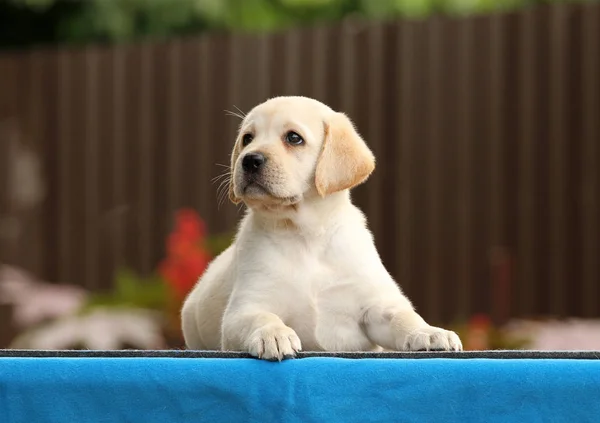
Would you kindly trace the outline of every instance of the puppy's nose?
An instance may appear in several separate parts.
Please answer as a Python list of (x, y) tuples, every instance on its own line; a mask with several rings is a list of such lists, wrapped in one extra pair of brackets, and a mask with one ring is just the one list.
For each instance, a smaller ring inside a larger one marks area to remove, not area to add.
[(248, 153), (242, 160), (242, 166), (244, 170), (249, 173), (255, 173), (259, 171), (263, 167), (266, 162), (266, 158), (263, 154), (259, 153)]

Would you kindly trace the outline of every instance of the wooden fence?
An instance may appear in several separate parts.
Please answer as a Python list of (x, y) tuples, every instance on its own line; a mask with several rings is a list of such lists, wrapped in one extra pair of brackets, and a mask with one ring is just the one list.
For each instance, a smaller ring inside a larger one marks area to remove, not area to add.
[[(215, 185), (210, 181), (223, 170), (215, 164), (226, 164), (238, 122), (223, 112), (236, 106), (245, 110), (273, 95), (299, 94), (315, 97), (350, 115), (378, 157), (378, 168), (368, 183), (355, 191), (354, 199), (366, 211), (384, 262), (425, 316), (438, 323), (480, 312), (491, 313), (496, 319), (534, 314), (600, 316), (600, 175), (600, 4), (542, 6), (516, 13), (459, 19), (441, 18), (381, 23), (347, 21), (338, 26), (304, 29), (269, 35), (219, 35), (125, 46), (47, 49), (0, 55), (0, 102), (2, 169), (0, 173), (3, 260), (22, 265), (49, 280), (82, 284), (95, 290), (110, 286), (114, 269), (125, 264), (145, 273), (153, 269), (162, 254), (175, 209), (189, 205), (199, 211), (213, 234), (233, 230), (238, 214), (234, 205), (217, 206)], [(43, 161), (39, 201), (28, 209), (15, 207), (11, 187), (22, 187), (10, 170), (16, 162), (15, 143), (26, 147)]]

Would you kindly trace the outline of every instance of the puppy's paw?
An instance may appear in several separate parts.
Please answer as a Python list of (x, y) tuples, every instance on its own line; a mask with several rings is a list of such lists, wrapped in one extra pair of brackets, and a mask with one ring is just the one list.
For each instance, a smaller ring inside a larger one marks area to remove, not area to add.
[(427, 326), (416, 330), (410, 333), (405, 339), (403, 349), (410, 351), (462, 351), (463, 347), (458, 335), (454, 332), (431, 326)]
[(255, 331), (247, 342), (248, 350), (251, 355), (265, 360), (274, 361), (280, 361), (287, 358), (291, 358), (295, 356), (297, 352), (301, 350), (301, 342), (294, 330), (286, 326), (268, 326)]

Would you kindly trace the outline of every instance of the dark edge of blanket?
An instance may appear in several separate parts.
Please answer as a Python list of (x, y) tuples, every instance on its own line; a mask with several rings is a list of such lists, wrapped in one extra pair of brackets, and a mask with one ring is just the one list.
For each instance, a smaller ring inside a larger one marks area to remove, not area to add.
[[(496, 359), (575, 359), (600, 360), (600, 351), (544, 351), (522, 350), (491, 350), (487, 351), (441, 352), (436, 351), (404, 352), (303, 352), (297, 353), (297, 359), (321, 357), (326, 358), (359, 359)], [(253, 358), (249, 354), (241, 352), (182, 350), (113, 350), (109, 351), (91, 350), (34, 350), (0, 349), (0, 358), (195, 358), (228, 359)]]

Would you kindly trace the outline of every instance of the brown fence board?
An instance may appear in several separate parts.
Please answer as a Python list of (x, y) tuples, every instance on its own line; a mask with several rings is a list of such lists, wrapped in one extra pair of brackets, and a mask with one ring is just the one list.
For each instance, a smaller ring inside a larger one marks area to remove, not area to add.
[(599, 76), (600, 62), (600, 8), (587, 6), (582, 12), (583, 16), (581, 28), (582, 64), (582, 75), (579, 79), (583, 96), (582, 111), (583, 116), (582, 123), (582, 149), (581, 154), (582, 206), (580, 210), (580, 230), (579, 234), (581, 241), (583, 280), (582, 298), (580, 299), (581, 309), (587, 316), (597, 315), (600, 305), (600, 290), (599, 286), (600, 274), (600, 226), (597, 221), (600, 214), (600, 150), (599, 146), (600, 134), (600, 80)]
[(457, 159), (456, 202), (458, 222), (457, 238), (458, 266), (458, 282), (461, 287), (470, 286), (470, 294), (479, 297), (478, 292), (482, 286), (473, 279), (474, 266), (473, 259), (473, 247), (472, 243), (473, 233), (472, 224), (475, 217), (472, 210), (473, 198), (471, 187), (474, 178), (482, 177), (480, 175), (476, 175), (473, 168), (478, 157), (474, 157), (474, 149), (473, 126), (476, 119), (474, 108), (478, 106), (473, 104), (472, 91), (477, 88), (470, 86), (476, 71), (473, 62), (473, 41), (476, 36), (473, 32), (473, 21), (462, 21), (457, 24), (456, 35), (456, 64), (457, 68), (455, 85), (457, 85), (456, 122), (457, 128), (456, 137)]
[(516, 94), (517, 105), (514, 102), (515, 98), (509, 100), (517, 110), (516, 117), (514, 111), (509, 114), (519, 121), (516, 148), (513, 153), (518, 163), (517, 167), (512, 169), (516, 175), (511, 184), (517, 191), (518, 195), (512, 198), (517, 205), (515, 216), (517, 220), (517, 244), (516, 256), (518, 276), (516, 282), (518, 291), (519, 313), (537, 307), (534, 303), (536, 290), (535, 283), (538, 275), (536, 267), (537, 259), (541, 254), (535, 241), (536, 231), (536, 213), (537, 197), (530, 194), (536, 191), (535, 171), (537, 167), (535, 145), (535, 125), (540, 119), (537, 113), (538, 105), (537, 99), (539, 94), (535, 83), (536, 73), (536, 51), (538, 47), (535, 42), (536, 20), (533, 12), (526, 11), (519, 18), (517, 30), (519, 35), (516, 45), (519, 51), (512, 59), (517, 61), (518, 75)]

